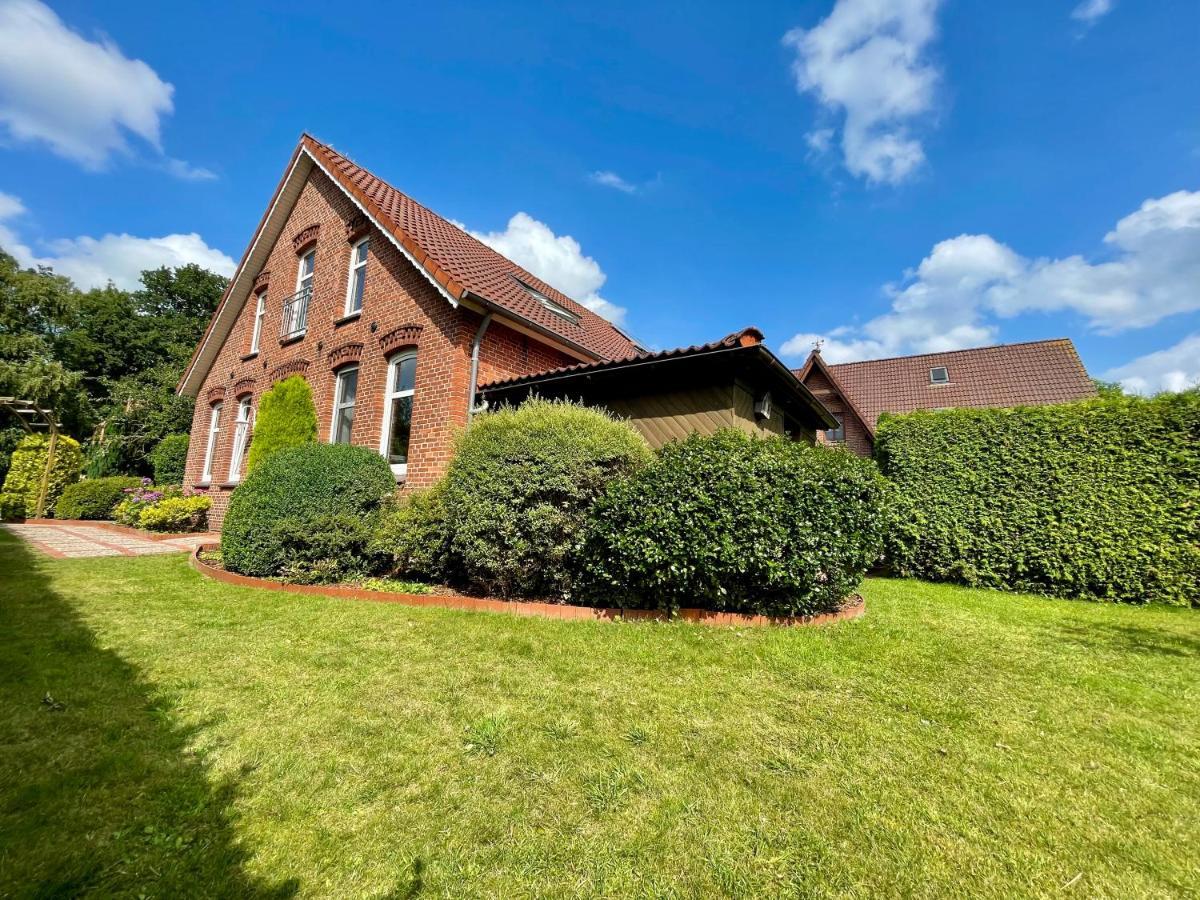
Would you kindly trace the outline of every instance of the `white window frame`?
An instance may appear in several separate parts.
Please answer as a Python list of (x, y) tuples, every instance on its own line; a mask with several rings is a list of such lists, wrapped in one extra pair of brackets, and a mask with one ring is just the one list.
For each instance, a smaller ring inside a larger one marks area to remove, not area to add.
[[(415, 361), (417, 357), (417, 350), (412, 350), (398, 354), (389, 361), (385, 384), (382, 430), (380, 441), (380, 452), (386, 461), (389, 457), (393, 400), (408, 397), (415, 397), (415, 375), (413, 389), (396, 391), (392, 389), (399, 366), (405, 361), (411, 359)], [(407, 474), (407, 462), (402, 464), (394, 464), (388, 463), (396, 479), (404, 479)]]
[[(930, 383), (936, 385), (949, 384), (950, 382), (948, 367), (944, 366), (930, 367)], [(938, 379), (934, 377), (934, 373), (939, 371), (945, 373), (945, 379)]]
[[(346, 296), (343, 315), (347, 316), (361, 312), (365, 296), (366, 274), (367, 263), (369, 258), (369, 245), (370, 239), (369, 235), (360, 239), (352, 245), (351, 250)], [(359, 269), (363, 270), (363, 293), (359, 296), (357, 309), (352, 306), (354, 298), (353, 294), (355, 283), (355, 276)], [(366, 248), (361, 261), (357, 261), (358, 252), (360, 247)]]
[[(298, 263), (295, 293), (298, 293), (304, 288), (306, 280), (311, 286), (315, 273), (315, 258), (316, 248), (313, 247), (298, 257)], [(313, 259), (313, 268), (306, 276), (304, 272), (304, 261), (310, 257)]]
[(232, 452), (228, 477), (228, 481), (232, 483), (240, 481), (242, 464), (248, 447), (253, 416), (251, 396), (247, 395), (239, 400), (236, 417)]
[[(330, 443), (336, 443), (337, 431), (341, 410), (348, 408), (356, 408), (359, 385), (357, 379), (360, 367), (356, 364), (345, 366), (338, 370), (335, 377), (333, 412), (331, 419), (329, 438)], [(348, 404), (344, 402), (343, 391), (346, 377), (352, 372), (356, 373), (356, 380), (355, 401)], [(348, 437), (347, 444), (352, 443), (353, 431), (353, 420), (351, 426), (351, 433)]]
[(845, 444), (845, 419), (840, 415), (833, 415), (839, 424), (836, 429), (827, 429), (825, 433), (826, 444)]
[(255, 312), (250, 350), (250, 353), (257, 354), (260, 350), (262, 331), (264, 323), (266, 311), (266, 293), (265, 289), (257, 294), (256, 308)]
[(222, 411), (223, 403), (219, 402), (212, 405), (210, 416), (210, 423), (206, 446), (204, 466), (201, 479), (203, 483), (212, 483), (212, 471), (216, 447), (220, 430), (220, 416)]

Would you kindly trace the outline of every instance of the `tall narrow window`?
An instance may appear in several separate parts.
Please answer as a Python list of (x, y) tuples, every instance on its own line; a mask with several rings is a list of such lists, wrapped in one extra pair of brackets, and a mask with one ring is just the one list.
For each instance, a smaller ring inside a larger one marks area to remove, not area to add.
[(389, 366), (384, 403), (384, 423), (380, 449), (397, 477), (406, 476), (415, 384), (416, 353), (406, 353), (393, 359)]
[(296, 293), (284, 302), (282, 335), (285, 339), (301, 336), (306, 331), (307, 311), (313, 288), (313, 280), (315, 265), (315, 248), (300, 258), (297, 273)]
[(231, 459), (228, 478), (230, 482), (240, 481), (241, 467), (250, 437), (252, 412), (250, 396), (245, 396), (240, 400), (238, 405)]
[(266, 310), (266, 291), (264, 290), (257, 295), (256, 307), (253, 325), (252, 337), (250, 349), (250, 353), (258, 353), (260, 349), (261, 337)]
[(357, 365), (341, 369), (338, 373), (335, 388), (335, 399), (331, 431), (331, 443), (351, 443), (354, 418), (358, 376), (359, 372)]
[(220, 418), (222, 407), (222, 403), (217, 403), (211, 408), (210, 422), (202, 478), (203, 482), (212, 482), (212, 468), (220, 427)]
[(344, 313), (348, 315), (359, 312), (362, 308), (368, 257), (369, 239), (363, 238), (352, 246), (347, 294)]

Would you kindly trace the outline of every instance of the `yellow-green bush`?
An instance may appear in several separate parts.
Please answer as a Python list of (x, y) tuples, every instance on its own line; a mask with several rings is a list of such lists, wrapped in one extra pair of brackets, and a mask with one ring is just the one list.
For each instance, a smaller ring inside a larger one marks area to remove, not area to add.
[(208, 512), (211, 507), (211, 498), (201, 495), (167, 497), (145, 506), (139, 513), (138, 523), (141, 527), (149, 530), (169, 532), (186, 532), (202, 530), (206, 525)]
[(897, 503), (888, 541), (888, 557), (897, 573), (936, 580), (1062, 596), (1138, 603), (1154, 601), (1183, 605), (1200, 605), (1200, 391), (1148, 399), (1117, 397), (1066, 405), (998, 410), (959, 409), (883, 418), (875, 439), (882, 472), (896, 485)]
[[(18, 444), (12, 455), (10, 467), (6, 475), (3, 488), (4, 492), (19, 494), (24, 497), (26, 516), (36, 515), (41, 481), (45, 469), (49, 447), (49, 437), (42, 434), (31, 434), (23, 438)], [(77, 481), (83, 466), (83, 456), (79, 442), (69, 437), (60, 435), (57, 439), (55, 457), (49, 477), (43, 515), (51, 516), (59, 497), (66, 486)]]
[(247, 458), (247, 472), (251, 473), (272, 454), (284, 449), (314, 444), (317, 436), (317, 419), (310, 386), (302, 376), (295, 375), (281, 381), (263, 394), (259, 401), (251, 442)]

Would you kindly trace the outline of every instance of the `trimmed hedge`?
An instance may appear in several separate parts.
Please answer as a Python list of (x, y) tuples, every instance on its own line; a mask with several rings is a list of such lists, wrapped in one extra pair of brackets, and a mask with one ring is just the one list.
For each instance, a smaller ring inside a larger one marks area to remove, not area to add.
[(663, 447), (652, 465), (631, 477), (614, 482), (590, 511), (582, 551), (584, 596), (591, 603), (673, 611), (681, 606), (772, 615), (810, 614), (838, 610), (857, 587), (866, 570), (880, 559), (886, 522), (887, 485), (872, 462), (843, 451), (772, 438), (756, 438), (727, 429), (711, 436), (694, 435)]
[(441, 510), (422, 510), (440, 520), (446, 531), (446, 577), (488, 594), (504, 598), (567, 596), (573, 579), (571, 554), (577, 543), (587, 511), (611, 480), (634, 471), (650, 462), (652, 454), (642, 435), (603, 411), (566, 402), (531, 399), (515, 409), (505, 408), (477, 417), (457, 441), (456, 452), (438, 493), (428, 502), (441, 504)]
[(163, 438), (150, 453), (149, 458), (153, 467), (155, 483), (160, 485), (183, 484), (187, 457), (190, 441), (190, 434), (171, 434)]
[(262, 395), (256, 412), (251, 442), (247, 457), (247, 473), (251, 473), (271, 455), (284, 449), (315, 444), (317, 439), (317, 419), (310, 386), (303, 377), (296, 375), (282, 380)]
[(141, 483), (141, 479), (131, 476), (110, 476), (84, 480), (66, 486), (58, 500), (55, 509), (55, 518), (62, 519), (100, 520), (110, 519), (116, 506), (126, 497), (126, 488), (137, 488)]
[(23, 520), (25, 516), (25, 499), (23, 494), (0, 492), (0, 522), (10, 522)]
[[(30, 434), (21, 440), (12, 454), (11, 463), (4, 482), (3, 492), (23, 495), (25, 503), (25, 516), (35, 516), (42, 475), (45, 469), (49, 445), (49, 436), (41, 434)], [(78, 480), (83, 464), (83, 455), (78, 441), (63, 435), (57, 438), (55, 460), (50, 474), (45, 502), (44, 515), (52, 516), (59, 497), (66, 486)]]
[(1200, 391), (1149, 398), (1106, 398), (1077, 404), (1000, 410), (960, 409), (883, 418), (875, 439), (881, 468), (897, 487), (896, 515), (888, 543), (888, 555), (897, 573), (935, 580), (1069, 597), (1138, 603), (1157, 601), (1180, 605), (1200, 605)]
[(294, 563), (286, 536), (337, 515), (373, 521), (383, 502), (395, 493), (395, 479), (386, 461), (377, 453), (362, 447), (338, 444), (312, 445), (283, 449), (271, 455), (234, 490), (222, 529), (221, 547), (224, 566), (231, 571), (258, 576), (279, 576)]

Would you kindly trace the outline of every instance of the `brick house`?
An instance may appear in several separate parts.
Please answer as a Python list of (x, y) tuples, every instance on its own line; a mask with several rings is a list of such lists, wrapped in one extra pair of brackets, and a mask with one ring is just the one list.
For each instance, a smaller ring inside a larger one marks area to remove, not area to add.
[(1057, 339), (841, 364), (827, 364), (816, 349), (796, 375), (837, 419), (837, 426), (818, 435), (819, 442), (842, 444), (863, 457), (873, 454), (875, 428), (881, 414), (959, 407), (1007, 407), (1054, 404), (1094, 398), (1097, 392), (1070, 339)]
[[(232, 491), (242, 479), (259, 396), (288, 375), (301, 375), (310, 383), (317, 411), (319, 440), (371, 446), (387, 457), (399, 484), (424, 488), (438, 479), (449, 461), (453, 438), (480, 403), (513, 400), (520, 389), (553, 395), (565, 369), (577, 372), (570, 395), (618, 409), (654, 443), (680, 421), (700, 431), (730, 426), (812, 440), (817, 431), (836, 424), (824, 407), (762, 343), (762, 334), (751, 328), (710, 345), (651, 355), (615, 326), (311, 136), (303, 135), (177, 390), (197, 398), (184, 485), (212, 496), (211, 526), (219, 529)], [(624, 394), (603, 393), (623, 378)], [(636, 382), (625, 378), (636, 367)]]

